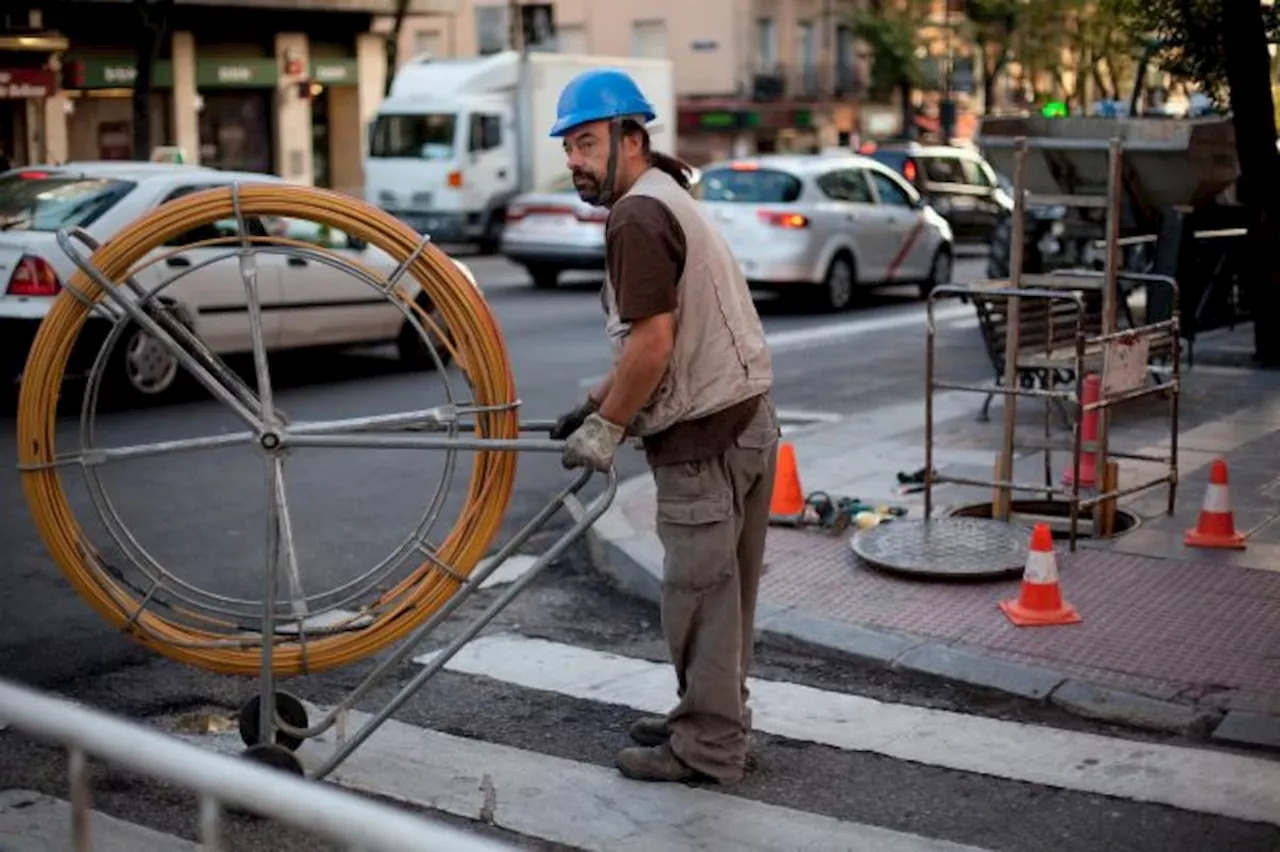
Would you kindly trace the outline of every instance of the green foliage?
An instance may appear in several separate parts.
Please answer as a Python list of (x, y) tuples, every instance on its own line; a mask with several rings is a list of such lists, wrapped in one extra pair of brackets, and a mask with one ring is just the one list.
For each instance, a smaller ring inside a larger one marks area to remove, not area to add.
[(851, 17), (850, 24), (853, 36), (865, 42), (871, 54), (871, 79), (869, 85), (871, 96), (876, 99), (887, 99), (897, 87), (904, 85), (915, 87), (923, 84), (925, 77), (921, 62), (916, 56), (917, 34), (920, 18), (914, 15), (916, 3), (910, 2), (904, 5), (885, 4), (888, 8), (855, 11)]
[[(1154, 41), (1159, 46), (1154, 58), (1160, 68), (1178, 78), (1194, 82), (1221, 107), (1226, 104), (1227, 88), (1223, 34), (1223, 0), (1105, 0), (1115, 8), (1120, 25), (1135, 38)], [(1263, 13), (1269, 41), (1275, 42), (1280, 36), (1280, 8), (1263, 6)], [(1230, 2), (1258, 2), (1258, 0), (1230, 0)]]

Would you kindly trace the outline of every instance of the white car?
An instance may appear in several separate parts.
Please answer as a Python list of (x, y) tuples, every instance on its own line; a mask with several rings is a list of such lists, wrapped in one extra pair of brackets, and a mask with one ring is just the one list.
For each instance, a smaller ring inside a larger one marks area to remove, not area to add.
[(571, 177), (566, 173), (549, 191), (524, 193), (514, 198), (508, 206), (500, 244), (500, 253), (512, 262), (525, 266), (536, 288), (549, 289), (556, 287), (561, 272), (573, 270), (602, 271), (605, 266), (605, 226), (609, 210), (583, 202), (573, 186)]
[(954, 260), (954, 237), (946, 220), (922, 200), (920, 194), (896, 173), (871, 158), (855, 155), (767, 155), (705, 165), (695, 192), (726, 239), (751, 288), (815, 297), (828, 311), (849, 308), (857, 287), (912, 283), (925, 293), (940, 285), (950, 283)]
[[(20, 375), (37, 329), (60, 290), (77, 269), (55, 241), (57, 230), (79, 226), (101, 243), (163, 203), (194, 191), (234, 183), (286, 183), (276, 176), (179, 165), (135, 162), (85, 162), (17, 169), (0, 175), (0, 362), (7, 380)], [(395, 342), (403, 360), (424, 369), (436, 363), (397, 307), (356, 277), (311, 258), (258, 251), (255, 259), (267, 351)], [(185, 250), (135, 275), (146, 289), (186, 272), (163, 292), (206, 345), (218, 356), (252, 352), (244, 285), (235, 256), (199, 265), (233, 249), (232, 244)], [(168, 392), (182, 372), (170, 350), (136, 327), (130, 327), (116, 343), (104, 379), (114, 391), (150, 397)], [(336, 250), (387, 278), (397, 265), (381, 250), (307, 221), (246, 218), (251, 235), (283, 235)], [(68, 374), (87, 372), (111, 325), (93, 318), (78, 342)], [(142, 262), (193, 242), (238, 234), (234, 217), (195, 229), (148, 255)], [(404, 275), (399, 287), (426, 307), (438, 325), (442, 322), (412, 278)], [(454, 260), (474, 287), (476, 279), (465, 265)], [(442, 363), (449, 357), (447, 348), (435, 346)]]

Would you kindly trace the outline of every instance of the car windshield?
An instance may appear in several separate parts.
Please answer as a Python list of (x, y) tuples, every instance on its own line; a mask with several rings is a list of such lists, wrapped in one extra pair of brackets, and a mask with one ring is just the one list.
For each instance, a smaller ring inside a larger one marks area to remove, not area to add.
[(909, 155), (904, 151), (884, 150), (877, 150), (870, 154), (870, 157), (895, 171), (900, 174), (905, 174), (906, 163), (909, 161)]
[(802, 186), (799, 179), (788, 173), (771, 169), (716, 168), (704, 172), (695, 188), (696, 195), (704, 201), (739, 203), (787, 203), (796, 201), (801, 194)]
[(417, 115), (381, 115), (376, 120), (373, 127), (369, 156), (373, 158), (406, 158), (432, 160), (447, 160), (453, 158), (455, 146), (456, 116), (452, 114), (421, 114)]
[(87, 227), (132, 190), (134, 183), (112, 178), (95, 178), (72, 174), (49, 173), (33, 170), (16, 172), (0, 177), (0, 230), (18, 230), (51, 232), (70, 227)]

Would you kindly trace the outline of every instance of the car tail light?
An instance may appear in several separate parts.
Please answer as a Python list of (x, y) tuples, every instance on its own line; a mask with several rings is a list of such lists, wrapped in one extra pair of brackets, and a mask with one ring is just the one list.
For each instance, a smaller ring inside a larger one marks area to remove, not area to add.
[(505, 222), (518, 222), (524, 217), (526, 212), (525, 208), (512, 206), (507, 209), (505, 215)]
[(6, 293), (12, 296), (56, 296), (61, 284), (53, 267), (44, 259), (30, 255), (24, 255), (12, 273), (8, 283)]
[(575, 215), (579, 221), (591, 223), (603, 223), (607, 221), (609, 214), (607, 209), (593, 208), (585, 212), (580, 212)]
[(808, 228), (809, 220), (801, 214), (769, 211), (760, 211), (759, 216), (761, 220), (772, 226), (787, 229), (799, 229)]
[(903, 169), (903, 176), (910, 182), (915, 183), (918, 173), (916, 165), (914, 161), (908, 158), (905, 163)]

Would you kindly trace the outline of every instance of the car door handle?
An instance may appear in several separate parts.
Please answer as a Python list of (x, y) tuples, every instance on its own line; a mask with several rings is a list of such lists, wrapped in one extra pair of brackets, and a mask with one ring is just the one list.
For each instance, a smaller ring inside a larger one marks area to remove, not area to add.
[(507, 176), (507, 170), (503, 169), (497, 171), (497, 177), (504, 180)]
[(300, 267), (304, 267), (308, 265), (306, 260), (302, 258), (294, 256), (290, 256), (287, 261), (289, 266)]
[(178, 256), (180, 257), (170, 257), (166, 259), (166, 265), (172, 267), (190, 267), (191, 263), (190, 259)]

